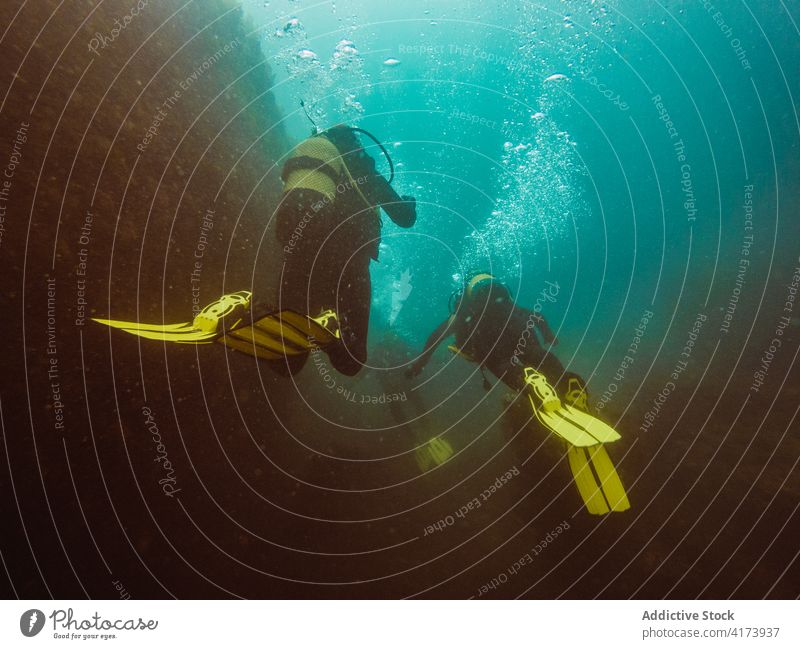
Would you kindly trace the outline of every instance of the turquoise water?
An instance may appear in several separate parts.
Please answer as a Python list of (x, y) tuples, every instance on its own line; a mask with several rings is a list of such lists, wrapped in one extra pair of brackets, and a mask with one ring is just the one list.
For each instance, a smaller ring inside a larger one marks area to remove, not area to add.
[[(543, 308), (566, 342), (562, 350), (582, 372), (597, 373), (601, 387), (619, 363), (645, 311), (654, 310), (642, 348), (666, 366), (674, 364), (668, 349), (700, 311), (710, 319), (706, 339), (732, 340), (747, 329), (771, 273), (787, 271), (793, 257), (788, 239), (775, 237), (780, 228), (796, 226), (797, 118), (791, 95), (797, 91), (796, 40), (789, 19), (743, 7), (681, 2), (653, 3), (476, 2), (338, 3), (269, 2), (248, 4), (248, 14), (264, 29), (263, 50), (279, 75), (275, 91), (290, 133), (299, 140), (310, 127), (297, 102), (303, 99), (322, 128), (341, 121), (360, 125), (387, 142), (398, 169), (395, 187), (418, 198), (419, 224), (409, 232), (385, 222), (381, 265), (373, 265), (375, 341), (387, 326), (417, 346), (446, 313), (446, 299), (466, 271), (486, 268), (511, 286), (520, 304), (534, 305), (548, 282), (559, 285), (558, 297)], [(734, 327), (719, 329), (734, 287), (744, 241), (751, 244), (746, 286), (734, 310)], [(752, 231), (746, 227), (745, 202), (753, 203)], [(647, 367), (636, 367), (639, 381)]]

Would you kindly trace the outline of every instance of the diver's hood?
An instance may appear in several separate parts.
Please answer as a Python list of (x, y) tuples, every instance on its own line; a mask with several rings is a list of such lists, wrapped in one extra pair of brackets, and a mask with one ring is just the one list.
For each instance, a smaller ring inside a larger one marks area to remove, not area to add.
[(470, 280), (466, 283), (464, 291), (467, 296), (470, 296), (475, 287), (479, 284), (486, 281), (496, 281), (496, 278), (492, 275), (488, 273), (484, 272), (480, 272), (473, 275)]

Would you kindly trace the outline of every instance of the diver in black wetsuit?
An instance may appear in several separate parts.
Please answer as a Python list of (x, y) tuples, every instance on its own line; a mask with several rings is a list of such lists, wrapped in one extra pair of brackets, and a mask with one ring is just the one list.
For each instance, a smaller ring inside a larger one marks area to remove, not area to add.
[(546, 345), (557, 345), (558, 341), (545, 319), (540, 313), (519, 307), (513, 301), (507, 287), (487, 273), (475, 273), (466, 283), (463, 290), (455, 297), (455, 304), (451, 306), (451, 315), (438, 326), (429, 337), (422, 353), (406, 372), (408, 379), (417, 376), (427, 363), (436, 347), (448, 336), (454, 335), (459, 353), (484, 367), (509, 386), (519, 391), (525, 387), (524, 367), (532, 367), (540, 371), (562, 393), (578, 388), (572, 381), (577, 380), (581, 390), (585, 389), (583, 380), (578, 375), (566, 371), (556, 356), (538, 341), (537, 331)]
[[(314, 316), (327, 308), (336, 311), (341, 339), (337, 345), (326, 349), (334, 367), (343, 374), (355, 375), (366, 361), (366, 344), (371, 298), (369, 262), (378, 259), (381, 224), (379, 208), (383, 209), (398, 226), (409, 228), (416, 222), (416, 206), (414, 197), (399, 196), (384, 177), (376, 171), (374, 159), (363, 149), (353, 129), (344, 125), (338, 125), (299, 143), (283, 168), (284, 194), (275, 215), (277, 223), (277, 237), (283, 247), (284, 259), (279, 307)], [(285, 366), (292, 374), (301, 367), (308, 356), (287, 359)]]
[(545, 344), (555, 345), (558, 341), (541, 314), (516, 306), (505, 286), (486, 273), (473, 274), (457, 297), (449, 318), (440, 324), (429, 338), (422, 353), (405, 374), (410, 378), (419, 374), (440, 342), (449, 335), (455, 335), (458, 353), (488, 369), (506, 384), (521, 393), (527, 387), (527, 396), (536, 418), (542, 426), (564, 442), (569, 465), (579, 493), (589, 513), (597, 515), (628, 510), (630, 505), (624, 486), (603, 445), (621, 438), (617, 432), (589, 412), (585, 382), (576, 374), (566, 371), (558, 359), (538, 341), (537, 333)]

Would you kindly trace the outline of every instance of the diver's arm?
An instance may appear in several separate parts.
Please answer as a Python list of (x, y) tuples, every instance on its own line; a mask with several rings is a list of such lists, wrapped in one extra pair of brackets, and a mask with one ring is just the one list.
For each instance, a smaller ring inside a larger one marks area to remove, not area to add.
[(376, 171), (374, 158), (362, 150), (358, 152), (354, 158), (349, 158), (348, 162), (352, 167), (351, 171), (354, 175), (354, 179), (359, 185), (361, 190), (373, 205), (380, 206), (398, 226), (405, 228), (413, 226), (416, 220), (416, 200), (412, 197), (398, 195), (388, 182), (380, 173)]
[(368, 198), (375, 204), (381, 206), (396, 225), (405, 228), (409, 228), (413, 226), (416, 220), (416, 201), (413, 196), (399, 196), (382, 175), (379, 174), (371, 177), (367, 187)]
[(427, 363), (438, 345), (451, 333), (451, 326), (455, 318), (451, 316), (441, 323), (431, 334), (425, 344), (423, 351), (417, 359), (410, 367), (406, 374), (410, 378), (419, 374)]

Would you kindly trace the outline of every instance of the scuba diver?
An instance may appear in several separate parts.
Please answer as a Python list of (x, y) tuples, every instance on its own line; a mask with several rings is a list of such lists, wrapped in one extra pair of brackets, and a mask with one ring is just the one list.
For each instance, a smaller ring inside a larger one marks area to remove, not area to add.
[[(357, 131), (372, 136), (365, 131), (340, 124), (306, 139), (295, 148), (282, 170), (284, 185), (283, 195), (275, 213), (277, 237), (283, 248), (284, 260), (278, 308), (314, 316), (327, 310), (335, 311), (339, 335), (338, 342), (325, 348), (333, 365), (342, 374), (355, 375), (366, 361), (366, 342), (371, 300), (369, 263), (378, 259), (381, 224), (379, 207), (400, 227), (409, 228), (415, 224), (416, 206), (414, 197), (398, 195), (384, 177), (376, 171), (375, 160), (364, 150), (356, 135)], [(296, 356), (287, 360), (286, 368), (293, 374), (301, 367), (307, 356)], [(389, 161), (388, 154), (376, 140)]]
[(405, 373), (409, 379), (417, 376), (426, 365), (438, 345), (451, 334), (455, 336), (455, 351), (469, 360), (480, 359), (480, 365), (487, 368), (499, 379), (516, 390), (524, 389), (524, 377), (518, 369), (524, 365), (541, 367), (542, 372), (560, 385), (571, 380), (574, 388), (583, 383), (578, 375), (566, 372), (556, 356), (543, 348), (536, 336), (537, 330), (545, 343), (555, 346), (559, 342), (545, 319), (540, 313), (521, 308), (515, 304), (506, 286), (487, 273), (479, 272), (472, 274), (461, 291), (451, 296), (449, 316), (430, 335), (420, 356)]
[[(516, 306), (507, 287), (489, 273), (478, 272), (470, 274), (461, 291), (451, 295), (449, 316), (430, 335), (421, 354), (405, 373), (408, 379), (416, 377), (427, 364), (438, 345), (450, 336), (455, 336), (456, 346), (450, 346), (451, 351), (489, 370), (500, 380), (518, 392), (526, 391), (535, 415), (541, 424), (566, 444), (569, 462), (578, 489), (590, 513), (603, 514), (612, 511), (624, 511), (630, 506), (623, 486), (603, 445), (621, 438), (615, 430), (590, 414), (585, 381), (578, 375), (566, 370), (556, 356), (539, 342), (538, 334), (546, 345), (555, 345), (559, 342), (541, 313)], [(484, 375), (484, 386), (489, 386)]]
[[(282, 169), (283, 195), (274, 214), (277, 238), (283, 248), (284, 261), (277, 305), (253, 304), (251, 291), (240, 291), (225, 295), (201, 310), (192, 321), (178, 324), (153, 324), (93, 318), (97, 322), (145, 338), (187, 344), (219, 343), (269, 362), (271, 368), (284, 376), (299, 371), (316, 348), (327, 352), (335, 369), (352, 377), (366, 362), (366, 342), (371, 302), (370, 261), (378, 259), (382, 208), (397, 225), (408, 229), (416, 220), (416, 199), (398, 195), (391, 186), (395, 171), (386, 149), (372, 135), (360, 128), (337, 125), (321, 133), (316, 132), (296, 146)], [(372, 137), (391, 165), (389, 181), (376, 171), (375, 162), (359, 143), (356, 132)]]

